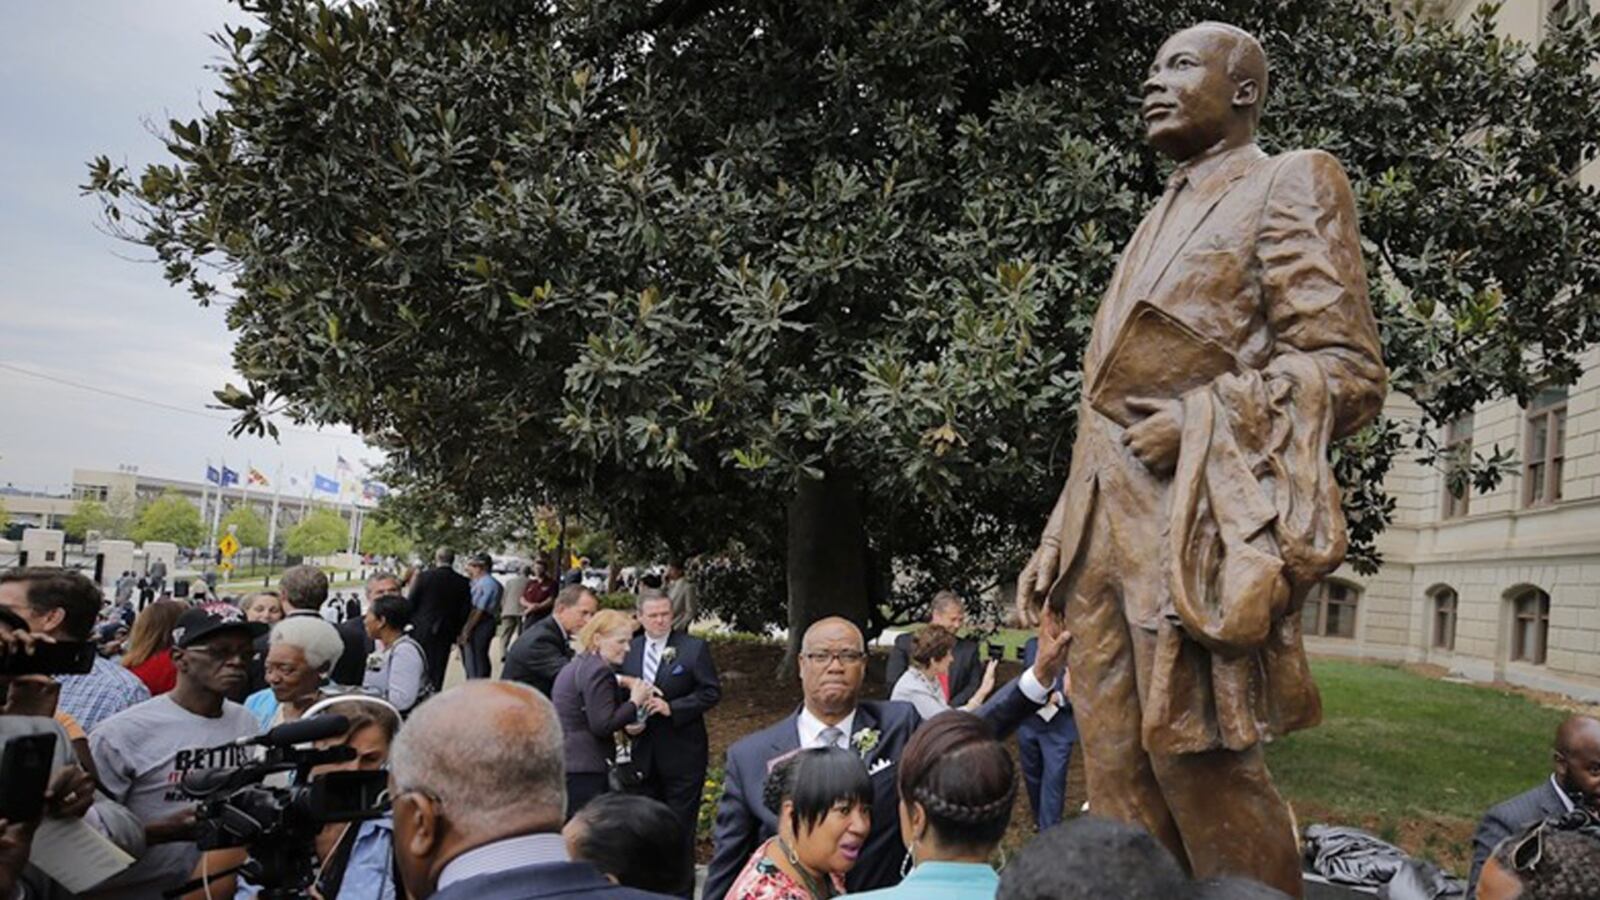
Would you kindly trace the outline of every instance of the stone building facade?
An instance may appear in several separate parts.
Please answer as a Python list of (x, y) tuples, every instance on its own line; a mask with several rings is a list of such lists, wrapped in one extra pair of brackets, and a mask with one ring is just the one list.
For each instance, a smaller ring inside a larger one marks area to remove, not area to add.
[[(1584, 375), (1570, 388), (1545, 390), (1526, 408), (1508, 400), (1487, 404), (1441, 431), (1441, 445), (1468, 443), (1480, 453), (1498, 446), (1515, 450), (1520, 470), (1491, 493), (1455, 498), (1446, 489), (1444, 471), (1409, 458), (1398, 462), (1385, 484), (1397, 503), (1394, 522), (1378, 543), (1386, 562), (1374, 576), (1360, 576), (1345, 566), (1316, 592), (1303, 617), (1312, 652), (1435, 664), (1473, 680), (1500, 681), (1600, 701), (1600, 349), (1591, 348), (1584, 358)], [(1496, 23), (1503, 35), (1536, 43), (1553, 18), (1582, 13), (1582, 0), (1506, 0)], [(1477, 5), (1476, 0), (1440, 0), (1435, 13), (1464, 20)], [(1393, 396), (1386, 411), (1392, 417), (1416, 417), (1416, 407), (1405, 397)], [(1590, 163), (1579, 176), (1585, 184), (1600, 185), (1600, 163)], [(1600, 0), (1590, 0), (1590, 7), (1600, 12)]]

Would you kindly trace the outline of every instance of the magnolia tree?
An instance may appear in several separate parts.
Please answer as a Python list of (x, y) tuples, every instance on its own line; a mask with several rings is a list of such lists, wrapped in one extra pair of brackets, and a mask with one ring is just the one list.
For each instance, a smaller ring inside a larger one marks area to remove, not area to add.
[[(756, 579), (764, 610), (797, 626), (835, 612), (878, 626), (942, 585), (981, 589), (1019, 567), (1061, 485), (1074, 431), (1081, 351), (1118, 251), (1163, 183), (1161, 163), (1142, 145), (1136, 107), (1142, 73), (1163, 37), (1200, 19), (1224, 19), (1258, 33), (1272, 58), (1273, 84), (1262, 139), (1267, 150), (1322, 146), (1345, 161), (1360, 204), (1369, 275), (1395, 388), (1421, 404), (1424, 428), (1380, 422), (1335, 449), (1360, 566), (1375, 564), (1371, 541), (1390, 515), (1380, 479), (1409, 442), (1431, 459), (1436, 425), (1490, 397), (1527, 397), (1540, 383), (1573, 381), (1579, 352), (1600, 333), (1600, 201), (1572, 176), (1595, 152), (1597, 40), (1584, 22), (1530, 48), (1495, 38), (1487, 13), (1460, 29), (1360, 0), (1173, 0), (1088, 4), (1040, 0), (906, 0), (842, 4), (812, 0), (584, 0), (325, 3), (251, 0), (258, 24), (220, 34), (222, 86), (211, 109), (166, 131), (167, 160), (136, 173), (101, 157), (88, 178), (113, 226), (149, 248), (201, 305), (226, 298), (242, 385), (219, 392), (246, 430), (273, 432), (273, 418), (346, 423), (385, 445), (395, 468), (453, 501), (452, 517), (548, 502), (582, 508), (620, 536), (680, 552), (737, 546), (786, 579)], [(1460, 483), (1493, 484), (1509, 457), (1495, 451), (1451, 463)]]

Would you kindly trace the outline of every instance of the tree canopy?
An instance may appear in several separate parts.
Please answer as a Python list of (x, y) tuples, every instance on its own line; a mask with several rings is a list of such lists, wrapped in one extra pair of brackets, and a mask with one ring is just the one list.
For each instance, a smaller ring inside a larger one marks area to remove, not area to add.
[(112, 524), (112, 516), (104, 504), (94, 499), (83, 499), (74, 504), (73, 511), (62, 523), (62, 528), (69, 540), (84, 541), (90, 532), (103, 532)]
[(221, 529), (225, 534), (232, 526), (232, 532), (241, 546), (266, 549), (269, 533), (268, 525), (265, 519), (248, 504), (232, 507), (221, 519)]
[[(1117, 254), (1162, 183), (1163, 166), (1141, 143), (1135, 103), (1145, 67), (1165, 36), (1200, 19), (1230, 20), (1261, 36), (1275, 73), (1261, 140), (1267, 151), (1321, 146), (1348, 167), (1361, 210), (1367, 263), (1394, 388), (1416, 399), (1427, 420), (1420, 430), (1380, 421), (1335, 451), (1359, 565), (1373, 565), (1372, 539), (1390, 515), (1380, 480), (1405, 443), (1432, 454), (1434, 426), (1483, 401), (1575, 379), (1579, 351), (1600, 336), (1600, 199), (1570, 176), (1596, 153), (1600, 41), (1584, 21), (1531, 48), (1497, 38), (1486, 11), (1464, 30), (1365, 0), (1182, 0), (1087, 4), (1042, 0), (899, 0), (846, 4), (804, 0), (552, 0), (548, 3), (253, 0), (259, 24), (220, 35), (222, 87), (213, 108), (166, 131), (167, 160), (135, 174), (101, 157), (88, 178), (114, 226), (153, 250), (168, 277), (204, 305), (226, 298), (242, 385), (219, 392), (249, 430), (273, 431), (272, 416), (348, 424), (387, 446), (393, 467), (461, 517), (549, 502), (582, 507), (622, 537), (683, 552), (740, 543), (757, 560), (781, 560), (808, 484), (842, 487), (810, 512), (812, 532), (861, 543), (871, 594), (904, 608), (944, 584), (977, 589), (1021, 563), (1065, 477), (1079, 396), (1079, 356)], [(1497, 447), (1471, 472), (1487, 487), (1507, 458)]]
[(365, 554), (371, 554), (381, 556), (402, 556), (410, 552), (416, 542), (405, 532), (402, 525), (392, 519), (377, 517), (364, 523), (360, 535), (360, 551)]
[(289, 529), (285, 543), (285, 553), (292, 556), (309, 557), (322, 557), (344, 550), (349, 544), (349, 524), (335, 511), (324, 509), (317, 509), (312, 511), (301, 521)]
[(206, 531), (196, 506), (175, 491), (169, 490), (140, 510), (131, 532), (132, 539), (141, 543), (152, 541), (168, 542), (184, 547), (196, 547), (205, 539)]

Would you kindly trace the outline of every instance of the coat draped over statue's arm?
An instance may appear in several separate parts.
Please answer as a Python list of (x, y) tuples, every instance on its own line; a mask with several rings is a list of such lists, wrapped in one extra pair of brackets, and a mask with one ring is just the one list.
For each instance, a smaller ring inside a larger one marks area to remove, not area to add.
[(1174, 753), (1245, 749), (1270, 736), (1317, 724), (1321, 707), (1300, 640), (1299, 611), (1307, 592), (1343, 561), (1348, 541), (1338, 491), (1328, 458), (1328, 444), (1372, 421), (1382, 405), (1387, 378), (1368, 295), (1352, 193), (1339, 162), (1318, 150), (1280, 156), (1275, 163), (1257, 231), (1255, 263), (1259, 268), (1262, 310), (1273, 335), (1273, 352), (1264, 366), (1222, 376), (1184, 395), (1183, 438), (1170, 492), (1169, 575), (1172, 602), (1160, 630), (1144, 725), (1146, 750)]

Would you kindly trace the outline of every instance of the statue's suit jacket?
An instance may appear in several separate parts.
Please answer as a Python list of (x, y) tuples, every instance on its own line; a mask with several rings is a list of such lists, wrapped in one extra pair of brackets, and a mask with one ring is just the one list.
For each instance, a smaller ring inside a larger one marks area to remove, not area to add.
[[(1060, 542), (1059, 577), (1048, 598), (1075, 634), (1071, 600), (1075, 578), (1089, 554), (1079, 554), (1087, 538), (1137, 549), (1137, 568), (1149, 557), (1149, 571), (1122, 585), (1127, 624), (1171, 639), (1173, 673), (1186, 664), (1190, 669), (1168, 685), (1159, 671), (1146, 706), (1145, 749), (1178, 752), (1245, 748), (1263, 737), (1256, 723), (1275, 733), (1315, 724), (1321, 711), (1298, 634), (1298, 605), (1314, 582), (1343, 557), (1344, 524), (1326, 461), (1326, 442), (1356, 430), (1377, 415), (1386, 390), (1386, 374), (1367, 290), (1352, 193), (1339, 162), (1319, 150), (1268, 157), (1252, 144), (1226, 151), (1192, 171), (1181, 195), (1169, 190), (1141, 223), (1122, 257), (1100, 308), (1084, 362), (1085, 386), (1094, 385), (1128, 313), (1145, 300), (1232, 353), (1242, 372), (1185, 395), (1184, 453), (1205, 454), (1189, 445), (1198, 426), (1210, 441), (1212, 423), (1193, 421), (1197, 412), (1219, 409), (1218, 430), (1250, 420), (1278, 444), (1245, 447), (1246, 474), (1259, 479), (1225, 497), (1205, 459), (1191, 466), (1185, 496), (1205, 516), (1240, 498), (1283, 515), (1247, 537), (1256, 549), (1295, 560), (1285, 526), (1295, 520), (1326, 543), (1312, 573), (1291, 572), (1272, 612), (1272, 633), (1230, 673), (1196, 671), (1209, 664), (1206, 643), (1174, 608), (1173, 494), (1186, 469), (1181, 457), (1178, 478), (1153, 474), (1122, 443), (1123, 429), (1084, 400), (1069, 475), (1044, 535)], [(1151, 748), (1152, 736), (1179, 719), (1186, 732), (1165, 735)], [(1255, 410), (1229, 408), (1230, 397), (1257, 397)], [(1213, 571), (1227, 555), (1220, 549), (1200, 561)], [(1149, 711), (1158, 709), (1169, 722), (1152, 722)]]

